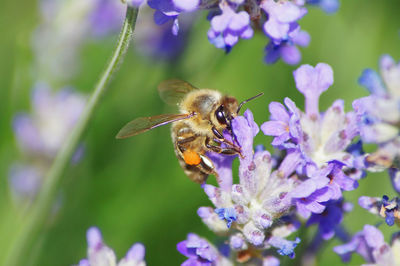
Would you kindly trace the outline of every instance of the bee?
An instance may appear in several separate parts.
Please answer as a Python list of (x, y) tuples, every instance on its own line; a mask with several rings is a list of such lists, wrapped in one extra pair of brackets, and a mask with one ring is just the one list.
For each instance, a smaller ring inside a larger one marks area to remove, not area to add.
[[(237, 116), (243, 104), (264, 94), (261, 93), (244, 101), (239, 104), (236, 98), (223, 94), (217, 90), (203, 89), (199, 89), (187, 82), (176, 79), (163, 81), (159, 84), (158, 89), (161, 99), (169, 104), (178, 105), (180, 114), (165, 114), (148, 117), (140, 117), (126, 124), (119, 132), (115, 138), (120, 139), (130, 137), (160, 126), (172, 123), (171, 132), (172, 139), (176, 155), (182, 168), (187, 176), (193, 181), (200, 184), (204, 183), (209, 175), (212, 174), (219, 178), (211, 159), (207, 156), (206, 152), (214, 152), (227, 155), (241, 155), (241, 151), (239, 146), (233, 143), (234, 140), (231, 123), (233, 119)], [(223, 134), (225, 129), (232, 137), (232, 141), (225, 138)]]

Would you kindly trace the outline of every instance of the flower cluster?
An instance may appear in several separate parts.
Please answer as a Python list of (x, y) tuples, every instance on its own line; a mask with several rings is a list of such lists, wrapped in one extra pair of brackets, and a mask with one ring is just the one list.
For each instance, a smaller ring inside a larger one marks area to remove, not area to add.
[[(48, 87), (43, 84), (39, 84), (33, 89), (32, 102), (32, 113), (20, 113), (15, 116), (13, 126), (17, 142), (24, 156), (23, 162), (18, 162), (13, 165), (10, 170), (10, 180), (11, 188), (16, 199), (32, 199), (39, 190), (45, 174), (64, 141), (77, 121), (84, 108), (86, 100), (84, 96), (69, 89), (63, 89), (56, 93), (52, 92)], [(81, 157), (84, 147), (80, 147), (76, 152), (73, 160), (76, 161)]]
[(137, 243), (132, 246), (127, 253), (125, 257), (121, 259), (118, 263), (114, 251), (106, 245), (103, 241), (102, 236), (100, 230), (96, 227), (90, 227), (87, 232), (87, 242), (88, 244), (87, 259), (83, 259), (79, 262), (79, 266), (96, 266), (100, 265), (107, 266), (145, 266), (146, 264), (144, 259), (145, 253), (145, 248), (142, 243)]
[[(284, 99), (287, 110), (282, 104), (273, 102), (270, 105), (271, 121), (266, 122), (260, 127), (265, 134), (275, 137), (272, 143), (274, 147), (286, 151), (287, 155), (282, 164), (290, 165), (301, 182), (290, 194), (296, 205), (298, 213), (305, 218), (309, 218), (312, 213), (319, 214), (325, 210), (327, 201), (342, 199), (342, 191), (354, 190), (358, 186), (357, 179), (362, 176), (362, 164), (358, 158), (360, 153), (350, 151), (351, 143), (358, 133), (355, 116), (353, 112), (344, 113), (343, 100), (337, 100), (323, 113), (319, 112), (318, 103), (320, 94), (328, 88), (333, 82), (333, 72), (329, 65), (321, 63), (314, 68), (308, 65), (303, 65), (294, 72), (297, 89), (305, 95), (305, 112), (300, 111), (289, 98)], [(353, 175), (347, 174), (351, 168)]]
[[(307, 12), (305, 5), (306, 1), (288, 0), (265, 0), (261, 1), (251, 0), (148, 0), (148, 5), (155, 10), (154, 15), (155, 22), (160, 25), (164, 24), (168, 22), (172, 24), (172, 30), (173, 34), (177, 35), (181, 27), (180, 19), (182, 14), (194, 12), (200, 10), (205, 10), (209, 11), (208, 17), (211, 26), (207, 34), (210, 43), (217, 47), (229, 52), (240, 39), (249, 39), (253, 37), (254, 29), (262, 29), (264, 33), (269, 39), (269, 43), (265, 49), (265, 63), (275, 63), (280, 57), (285, 62), (289, 64), (297, 64), (301, 60), (301, 56), (298, 46), (308, 46), (310, 41), (310, 37), (308, 33), (301, 30), (298, 22)], [(338, 4), (337, 0), (329, 1), (308, 1), (314, 5), (318, 5), (324, 10), (330, 13), (334, 12), (338, 8)], [(136, 6), (141, 5), (144, 1), (131, 0), (127, 3)]]
[(351, 258), (352, 253), (355, 252), (362, 256), (366, 262), (370, 265), (400, 265), (400, 260), (398, 255), (400, 251), (400, 232), (395, 233), (392, 235), (392, 239), (390, 245), (384, 241), (383, 234), (374, 226), (366, 224), (362, 231), (355, 234), (349, 243), (334, 247), (334, 251), (340, 256), (344, 262), (348, 262)]
[[(251, 112), (247, 110), (244, 115), (233, 120), (232, 126), (236, 139), (242, 150), (243, 158), (239, 158), (240, 162), (239, 173), (240, 184), (232, 184), (232, 170), (230, 165), (230, 171), (219, 171), (220, 187), (216, 187), (208, 184), (204, 185), (204, 190), (217, 209), (209, 207), (199, 207), (198, 214), (209, 228), (219, 234), (230, 234), (229, 243), (232, 250), (239, 256), (238, 260), (244, 263), (243, 258), (252, 258), (263, 250), (273, 247), (277, 248), (279, 253), (283, 255), (294, 256), (294, 249), (300, 240), (291, 241), (284, 239), (298, 229), (298, 222), (289, 216), (292, 205), (289, 193), (295, 185), (295, 180), (287, 177), (285, 168), (273, 170), (273, 159), (268, 151), (260, 150), (253, 152), (253, 139), (259, 130)], [(232, 158), (217, 154), (209, 154), (218, 170), (232, 163)], [(223, 161), (221, 157), (229, 158), (229, 162)], [(242, 257), (246, 252), (252, 255)], [(280, 218), (280, 223), (275, 222)]]
[(387, 225), (391, 226), (395, 224), (395, 223), (400, 224), (400, 213), (399, 211), (400, 199), (397, 197), (391, 200), (385, 195), (382, 198), (374, 197), (363, 196), (359, 198), (359, 205), (371, 213), (379, 216), (384, 218)]
[(383, 55), (380, 60), (380, 75), (375, 71), (371, 69), (366, 69), (359, 79), (359, 83), (367, 89), (371, 94), (368, 96), (358, 99), (353, 102), (353, 106), (357, 114), (357, 119), (360, 130), (361, 139), (366, 143), (373, 143), (378, 145), (377, 150), (367, 156), (366, 160), (370, 168), (376, 170), (388, 169), (395, 191), (400, 192), (400, 179), (399, 166), (400, 150), (400, 63), (396, 63), (390, 55)]
[[(359, 143), (351, 143), (358, 134), (355, 112), (344, 113), (343, 101), (337, 100), (326, 112), (320, 113), (318, 106), (319, 96), (333, 84), (333, 72), (330, 66), (320, 63), (315, 68), (305, 64), (293, 72), (297, 88), (305, 97), (306, 112), (301, 112), (289, 98), (285, 99), (285, 106), (276, 102), (270, 103), (271, 120), (260, 126), (264, 134), (274, 136), (272, 146), (281, 151), (279, 156), (273, 156), (262, 148), (258, 147), (253, 151), (253, 139), (259, 131), (258, 125), (254, 122), (252, 113), (248, 110), (243, 115), (236, 118), (231, 122), (234, 139), (241, 148), (242, 155), (239, 159), (239, 184), (232, 184), (232, 157), (213, 153), (209, 154), (219, 174), (219, 187), (207, 184), (203, 185), (204, 191), (216, 208), (202, 207), (198, 209), (198, 214), (206, 225), (215, 233), (228, 236), (228, 242), (232, 253), (230, 256), (241, 262), (267, 259), (264, 251), (273, 247), (277, 249), (278, 254), (294, 258), (294, 248), (300, 243), (300, 239), (288, 240), (289, 236), (299, 228), (300, 223), (296, 218), (296, 214), (308, 220), (307, 225), (318, 224), (320, 236), (324, 239), (330, 239), (340, 230), (339, 226), (344, 213), (352, 210), (352, 205), (343, 201), (342, 191), (354, 190), (358, 185), (357, 181), (363, 174), (363, 156)], [(226, 133), (226, 138), (231, 137)]]

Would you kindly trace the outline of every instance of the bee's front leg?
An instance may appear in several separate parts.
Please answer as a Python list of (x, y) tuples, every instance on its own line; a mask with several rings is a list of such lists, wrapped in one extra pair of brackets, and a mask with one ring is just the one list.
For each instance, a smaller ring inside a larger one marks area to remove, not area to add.
[(220, 146), (216, 146), (211, 144), (209, 138), (206, 138), (205, 142), (205, 146), (210, 150), (217, 153), (228, 155), (233, 155), (240, 154), (240, 149), (239, 151), (236, 147), (230, 148), (224, 148)]

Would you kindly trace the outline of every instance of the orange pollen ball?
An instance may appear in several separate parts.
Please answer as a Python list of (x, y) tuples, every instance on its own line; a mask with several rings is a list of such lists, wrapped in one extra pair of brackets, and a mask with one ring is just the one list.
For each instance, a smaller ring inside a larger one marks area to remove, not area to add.
[(186, 164), (191, 165), (196, 165), (200, 164), (201, 160), (199, 154), (192, 150), (185, 150), (183, 153), (183, 157)]

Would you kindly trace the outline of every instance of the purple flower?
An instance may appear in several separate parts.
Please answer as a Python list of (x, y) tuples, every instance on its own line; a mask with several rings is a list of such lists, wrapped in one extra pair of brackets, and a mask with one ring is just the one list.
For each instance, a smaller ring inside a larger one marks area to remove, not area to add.
[[(50, 89), (42, 84), (38, 84), (33, 92), (32, 101), (32, 113), (20, 113), (15, 116), (13, 123), (13, 127), (18, 144), (25, 156), (32, 163), (19, 163), (11, 167), (9, 176), (11, 188), (17, 200), (26, 199), (32, 200), (39, 190), (46, 172), (50, 167), (51, 163), (67, 137), (70, 133), (81, 114), (85, 105), (85, 97), (69, 89), (64, 89), (56, 93), (51, 92)], [(72, 159), (72, 163), (76, 163), (82, 156), (84, 148), (81, 144)]]
[[(226, 220), (229, 226), (231, 222), (235, 221), (232, 227), (236, 232), (230, 236), (230, 245), (233, 250), (242, 251), (253, 245), (261, 250), (266, 247), (266, 236), (280, 224), (273, 222), (291, 211), (292, 203), (289, 193), (293, 188), (294, 182), (289, 176), (293, 170), (290, 163), (284, 163), (282, 167), (272, 172), (272, 159), (270, 154), (262, 149), (253, 152), (253, 140), (259, 130), (251, 112), (247, 110), (244, 115), (236, 118), (232, 121), (232, 129), (237, 143), (241, 148), (243, 156), (239, 158), (239, 174), (240, 184), (232, 184), (231, 158), (227, 167), (223, 161), (211, 157), (219, 175), (219, 179), (224, 180), (223, 184), (231, 184), (229, 191), (226, 186), (216, 187), (209, 185), (204, 186), (205, 192), (216, 208), (214, 214), (211, 208), (203, 207), (198, 210), (199, 215), (207, 226), (215, 232), (224, 233), (235, 232), (231, 230), (227, 230), (227, 226), (221, 229), (221, 219)], [(297, 228), (291, 220), (277, 232), (287, 232), (287, 234), (279, 237), (286, 237)], [(217, 158), (222, 157), (220, 154)]]
[(388, 168), (389, 175), (391, 179), (393, 188), (394, 188), (397, 193), (400, 193), (400, 170), (396, 168), (390, 168), (389, 170)]
[(232, 223), (232, 222), (236, 221), (236, 214), (235, 209), (231, 208), (218, 208), (214, 210), (218, 215), (221, 220), (226, 220), (227, 224), (227, 227), (230, 228)]
[(314, 224), (318, 224), (319, 228), (319, 234), (321, 235), (322, 239), (327, 240), (332, 238), (335, 234), (336, 230), (338, 226), (341, 222), (343, 217), (343, 213), (350, 211), (351, 207), (348, 206), (350, 205), (342, 202), (344, 201), (341, 200), (337, 201), (329, 201), (323, 204), (326, 206), (324, 211), (320, 214), (313, 213), (310, 218), (307, 222), (307, 226)]
[(278, 2), (271, 0), (267, 0), (261, 2), (261, 7), (266, 13), (268, 17), (267, 21), (264, 23), (263, 27), (265, 34), (271, 38), (270, 42), (266, 47), (266, 51), (265, 62), (269, 64), (274, 63), (281, 57), (287, 64), (296, 64), (300, 62), (301, 58), (300, 52), (296, 46), (308, 46), (310, 40), (310, 36), (307, 32), (300, 30), (300, 26), (295, 22), (307, 13), (306, 9), (292, 2), (286, 1), (282, 2)]
[(50, 92), (50, 89), (42, 85), (38, 85), (34, 90), (32, 100), (33, 106), (33, 110), (31, 114), (26, 114), (22, 113), (16, 116), (13, 124), (18, 143), (23, 151), (30, 154), (35, 154), (48, 157), (53, 158), (74, 126), (84, 108), (86, 100), (84, 96), (69, 89), (64, 89), (57, 93)]
[(134, 48), (138, 50), (138, 54), (146, 56), (146, 59), (150, 58), (152, 60), (157, 62), (160, 61), (168, 61), (173, 62), (178, 61), (185, 49), (186, 44), (188, 40), (189, 31), (195, 18), (193, 15), (185, 14), (180, 16), (179, 35), (174, 35), (171, 31), (174, 21), (170, 20), (162, 25), (156, 25), (154, 22), (148, 9), (144, 9), (140, 11), (142, 15), (138, 17), (135, 30), (136, 36), (136, 40)]
[[(92, 266), (99, 265), (112, 266), (117, 265), (117, 261), (116, 256), (113, 250), (106, 245), (103, 241), (102, 236), (100, 230), (96, 227), (92, 227), (87, 230), (88, 253), (88, 258), (80, 261), (79, 264), (81, 266)], [(132, 265), (139, 266), (145, 266), (146, 262), (144, 261), (145, 251), (143, 244), (139, 243), (135, 243), (129, 250), (124, 258), (119, 261), (118, 266)]]
[(268, 241), (269, 244), (278, 249), (277, 251), (280, 255), (284, 256), (288, 256), (289, 258), (293, 258), (295, 257), (294, 248), (300, 243), (300, 239), (298, 238), (297, 237), (294, 241), (290, 241), (283, 238), (277, 237), (271, 237)]
[(285, 98), (284, 102), (288, 109), (288, 111), (281, 103), (275, 102), (271, 102), (269, 106), (269, 110), (271, 114), (270, 121), (265, 122), (261, 125), (261, 129), (265, 135), (270, 135), (275, 137), (271, 144), (276, 147), (287, 148), (291, 148), (296, 147), (300, 140), (301, 135), (300, 118), (300, 113), (295, 104), (295, 103), (288, 98)]
[[(308, 46), (310, 41), (310, 37), (308, 33), (300, 29), (298, 22), (307, 12), (304, 0), (296, 1), (285, 1), (265, 0), (261, 1), (249, 0), (227, 0), (211, 1), (189, 0), (149, 0), (148, 5), (155, 10), (154, 17), (155, 22), (160, 25), (168, 21), (173, 20), (172, 33), (177, 34), (180, 26), (178, 20), (183, 14), (200, 10), (206, 10), (210, 11), (208, 16), (211, 26), (207, 34), (210, 43), (217, 47), (229, 52), (232, 48), (240, 39), (251, 39), (254, 33), (252, 28), (252, 24), (258, 27), (262, 25), (265, 34), (270, 41), (266, 48), (265, 62), (270, 63), (274, 63), (281, 57), (287, 64), (297, 64), (301, 59), (301, 55), (297, 46)], [(320, 6), (331, 13), (334, 7), (326, 0), (323, 4), (321, 0)]]
[[(96, 37), (103, 37), (109, 34), (113, 33), (117, 33), (122, 25), (123, 20), (126, 6), (117, 1), (101, 0), (94, 0), (95, 4), (91, 10), (89, 16), (91, 27), (91, 33)], [(129, 0), (128, 4), (134, 5), (138, 5), (142, 0)]]
[(307, 4), (315, 5), (322, 9), (325, 12), (329, 14), (335, 13), (339, 8), (340, 7), (340, 3), (339, 0), (306, 0)]
[(318, 63), (315, 68), (309, 65), (303, 65), (293, 72), (294, 77), (296, 84), (297, 89), (304, 95), (306, 102), (305, 106), (306, 114), (309, 116), (319, 115), (318, 105), (320, 96), (322, 92), (326, 91), (333, 83), (333, 72), (332, 68), (328, 65), (324, 63)]
[(288, 39), (288, 35), (291, 29), (292, 24), (294, 23), (307, 13), (306, 9), (298, 6), (292, 2), (287, 1), (277, 2), (273, 0), (266, 0), (261, 2), (261, 8), (265, 11), (268, 16), (268, 20), (265, 22), (263, 27), (266, 34), (274, 40), (278, 40), (279, 41)]
[[(354, 168), (356, 161), (354, 156), (346, 150), (358, 132), (355, 114), (350, 112), (346, 114), (343, 109), (344, 102), (340, 100), (335, 101), (331, 107), (324, 113), (320, 113), (318, 106), (320, 94), (326, 90), (333, 82), (333, 72), (331, 66), (321, 63), (314, 68), (308, 65), (304, 65), (298, 68), (294, 73), (297, 89), (304, 94), (306, 101), (306, 113), (300, 112), (291, 100), (285, 99), (285, 103), (290, 110), (285, 113), (281, 105), (279, 111), (279, 115), (274, 114), (277, 110), (271, 110), (271, 121), (264, 123), (262, 126), (263, 134), (275, 136), (273, 145), (278, 148), (295, 150), (301, 154), (301, 167), (297, 172), (310, 176), (317, 168), (321, 168), (331, 161), (336, 161), (345, 164), (345, 168), (349, 167)], [(280, 123), (284, 125), (286, 133), (282, 130), (277, 132), (273, 130), (274, 125)]]
[(227, 2), (222, 2), (219, 6), (222, 12), (220, 15), (214, 16), (211, 20), (211, 27), (208, 33), (208, 37), (211, 43), (215, 45), (218, 48), (222, 48), (228, 51), (238, 42), (239, 38), (248, 39), (253, 36), (253, 31), (250, 25), (250, 18), (248, 13), (244, 11), (237, 13), (234, 10)]
[(344, 262), (349, 262), (351, 258), (352, 253), (356, 252), (361, 255), (364, 259), (366, 263), (370, 264), (379, 265), (397, 265), (400, 263), (399, 259), (396, 255), (399, 251), (398, 239), (394, 238), (394, 240), (391, 246), (384, 242), (384, 238), (382, 233), (374, 226), (370, 225), (365, 225), (363, 230), (355, 234), (350, 242), (339, 246), (334, 247), (334, 251), (340, 256)]
[(309, 45), (310, 37), (308, 33), (299, 29), (298, 24), (294, 24), (295, 28), (288, 33), (288, 39), (284, 41), (277, 43), (271, 40), (265, 48), (265, 54), (264, 61), (268, 64), (273, 64), (281, 58), (286, 63), (292, 65), (298, 64), (301, 60), (301, 54), (297, 46), (305, 47)]
[(390, 226), (394, 225), (394, 223), (400, 221), (400, 214), (399, 210), (400, 200), (397, 196), (391, 200), (389, 200), (388, 196), (384, 195), (382, 198), (374, 197), (363, 196), (359, 198), (359, 205), (365, 209), (366, 209), (371, 213), (379, 216), (385, 218), (385, 222)]
[(358, 99), (353, 102), (353, 107), (357, 115), (357, 120), (361, 137), (364, 142), (378, 144), (378, 149), (366, 158), (371, 167), (375, 167), (375, 170), (380, 170), (391, 167), (399, 167), (396, 163), (396, 159), (400, 154), (400, 127), (398, 126), (400, 122), (400, 63), (396, 63), (389, 55), (383, 55), (380, 60), (380, 65), (381, 77), (374, 70), (368, 69), (363, 72), (359, 80), (359, 84), (367, 88), (371, 95)]
[(192, 11), (196, 9), (198, 7), (200, 0), (172, 0), (173, 4), (179, 9), (185, 11)]
[(143, 2), (146, 0), (127, 0), (127, 4), (134, 7), (138, 7), (143, 4)]
[(44, 173), (43, 174), (43, 169), (34, 166), (17, 163), (12, 165), (9, 172), (9, 177), (10, 187), (13, 194), (14, 199), (17, 201), (28, 199), (32, 200), (37, 194), (41, 186)]
[(182, 265), (187, 266), (192, 265), (205, 266), (218, 265), (218, 263), (222, 263), (227, 260), (227, 259), (220, 255), (216, 249), (206, 240), (196, 235), (196, 234), (191, 233), (187, 235), (187, 239), (177, 244), (177, 250), (182, 254), (188, 258)]

